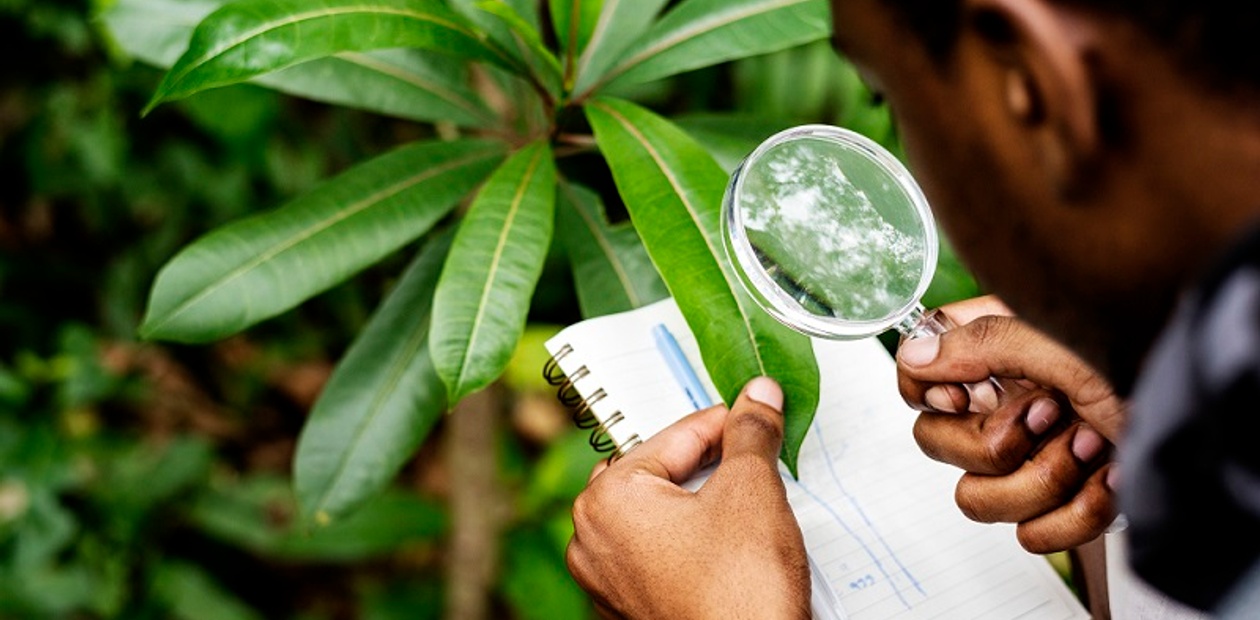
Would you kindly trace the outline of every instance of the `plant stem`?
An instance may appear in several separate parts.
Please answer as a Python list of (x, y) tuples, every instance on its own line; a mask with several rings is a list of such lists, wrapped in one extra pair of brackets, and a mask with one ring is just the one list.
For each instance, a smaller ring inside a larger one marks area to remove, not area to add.
[(497, 384), (467, 397), (456, 406), (447, 420), (449, 424), (445, 455), (451, 478), (450, 503), (452, 528), (448, 561), (446, 618), (450, 620), (483, 620), (491, 617), (491, 598), (499, 562), (499, 540), (505, 514), (504, 490), (499, 486), (496, 444), (503, 400)]

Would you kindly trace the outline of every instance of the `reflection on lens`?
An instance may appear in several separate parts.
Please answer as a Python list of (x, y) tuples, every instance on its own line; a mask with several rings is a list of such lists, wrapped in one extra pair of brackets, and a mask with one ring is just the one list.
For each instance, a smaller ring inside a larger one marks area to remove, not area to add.
[(767, 276), (808, 314), (852, 321), (874, 321), (889, 317), (915, 300), (924, 277), (925, 230), (921, 214), (901, 184), (867, 155), (825, 139), (809, 137), (783, 142), (761, 153), (755, 161), (746, 162), (739, 201), (746, 238)]

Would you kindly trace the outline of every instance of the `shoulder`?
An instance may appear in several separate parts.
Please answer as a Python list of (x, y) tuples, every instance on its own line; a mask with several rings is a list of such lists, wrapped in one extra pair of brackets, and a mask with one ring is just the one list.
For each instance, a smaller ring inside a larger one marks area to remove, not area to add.
[(1260, 525), (1260, 453), (1254, 441), (1260, 426), (1256, 403), (1260, 402), (1260, 233), (1252, 233), (1235, 246), (1193, 292), (1188, 293), (1148, 359), (1139, 378), (1120, 455), (1123, 480), (1119, 493), (1120, 507), (1130, 522), (1131, 562), (1136, 573), (1172, 597), (1205, 610), (1217, 605), (1227, 591), (1260, 556), (1260, 539), (1253, 534)]

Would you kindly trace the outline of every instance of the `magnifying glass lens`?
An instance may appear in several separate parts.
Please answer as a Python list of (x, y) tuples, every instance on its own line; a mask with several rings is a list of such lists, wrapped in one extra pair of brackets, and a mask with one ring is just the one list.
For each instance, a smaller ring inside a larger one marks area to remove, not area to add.
[(898, 160), (877, 144), (854, 132), (827, 126), (806, 126), (785, 131), (767, 140), (742, 163), (731, 178), (724, 205), (724, 229), (729, 254), (746, 288), (767, 311), (792, 327), (809, 334), (835, 338), (853, 338), (874, 335), (896, 325), (917, 308), (934, 272), (938, 249), (935, 226), (920, 189)]

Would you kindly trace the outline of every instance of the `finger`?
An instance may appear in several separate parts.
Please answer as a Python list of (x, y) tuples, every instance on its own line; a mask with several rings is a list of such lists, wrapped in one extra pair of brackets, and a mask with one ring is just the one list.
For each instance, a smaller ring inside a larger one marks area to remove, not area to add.
[(588, 477), (588, 484), (596, 479), (601, 473), (607, 469), (610, 463), (608, 459), (600, 459), (592, 469)]
[[(934, 384), (914, 381), (902, 373), (898, 373), (899, 385), (903, 398), (911, 407), (921, 411), (956, 412), (972, 410), (971, 394), (959, 384)], [(944, 305), (937, 308), (953, 325), (964, 325), (984, 316), (1013, 316), (1013, 312), (996, 295), (986, 295)], [(1022, 385), (1027, 389), (1034, 385)]]
[(1053, 511), (1066, 504), (1081, 488), (1088, 477), (1097, 469), (1107, 447), (1101, 436), (1087, 426), (1078, 424), (1052, 438), (1033, 458), (1027, 460), (1013, 473), (1001, 476), (964, 475), (956, 488), (955, 499), (964, 514), (975, 521), (990, 523), (996, 522), (1013, 523), (1028, 521)]
[(1077, 413), (1105, 436), (1114, 440), (1119, 434), (1122, 415), (1110, 386), (1099, 374), (1064, 347), (1041, 332), (1011, 317), (985, 316), (938, 336), (918, 338), (904, 342), (897, 352), (898, 371), (907, 381), (928, 384), (981, 382), (992, 376), (1017, 380), (1026, 379), (1036, 384), (1061, 390)]
[(629, 452), (615, 463), (616, 467), (609, 467), (607, 473), (615, 471), (628, 472), (642, 472), (680, 484), (691, 478), (694, 473), (717, 460), (721, 453), (723, 428), (727, 413), (726, 407), (720, 405), (694, 412), (665, 428)]
[[(931, 458), (960, 468), (971, 473), (983, 475), (1005, 475), (1016, 471), (1034, 454), (1042, 436), (1049, 436), (1051, 427), (1044, 428), (1041, 435), (1032, 431), (1027, 420), (1036, 412), (1039, 425), (1042, 419), (1057, 417), (1058, 406), (1045, 390), (1032, 390), (1013, 396), (990, 413), (977, 414), (973, 413), (947, 414), (929, 412), (921, 413), (914, 423), (913, 434), (921, 450)], [(1056, 412), (1053, 417), (1043, 413), (1047, 407)]]
[(899, 371), (897, 375), (899, 390), (904, 401), (912, 408), (919, 411), (942, 413), (951, 413), (966, 412), (970, 410), (970, 395), (961, 385), (949, 383), (934, 383), (919, 381), (904, 373)]
[(956, 325), (963, 325), (983, 316), (1014, 316), (1013, 312), (997, 295), (985, 295), (940, 306), (938, 310), (945, 313)]
[(782, 411), (784, 396), (778, 383), (767, 377), (759, 377), (750, 381), (741, 393), (727, 418), (723, 435), (722, 455), (725, 461), (742, 457), (751, 457), (776, 468), (783, 440), (784, 422)]
[[(722, 460), (706, 483), (697, 494), (704, 497), (732, 498), (731, 490), (737, 491), (742, 504), (747, 504), (751, 494), (772, 492), (775, 500), (784, 500), (786, 492), (778, 472), (778, 461), (783, 442), (784, 420), (781, 411), (783, 404), (783, 394), (779, 385), (769, 378), (761, 377), (750, 381), (737, 399), (727, 419), (723, 437)], [(753, 502), (764, 507), (777, 504), (770, 502)]]
[(1031, 553), (1045, 554), (1074, 548), (1093, 540), (1107, 531), (1118, 513), (1110, 487), (1105, 483), (1113, 464), (1109, 464), (1095, 472), (1090, 476), (1077, 494), (1068, 503), (1056, 510), (1029, 521), (1019, 524), (1016, 529), (1017, 537), (1023, 547)]

